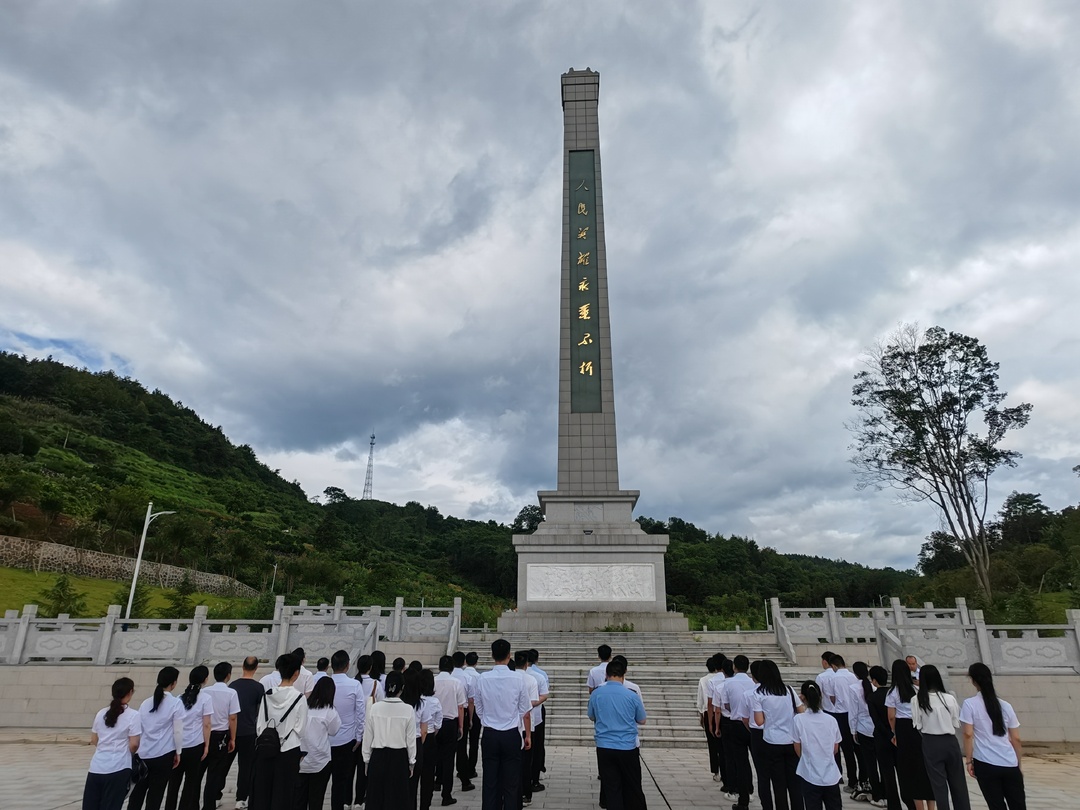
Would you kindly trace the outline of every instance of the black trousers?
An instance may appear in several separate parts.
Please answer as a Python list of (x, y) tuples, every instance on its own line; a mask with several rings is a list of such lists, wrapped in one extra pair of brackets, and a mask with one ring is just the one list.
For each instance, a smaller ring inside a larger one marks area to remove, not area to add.
[(216, 810), (216, 804), (223, 796), (226, 779), (234, 757), (228, 750), (228, 740), (229, 734), (227, 730), (211, 732), (209, 749), (207, 757), (203, 763), (206, 776), (203, 794), (203, 810)]
[(179, 767), (172, 770), (169, 780), (164, 810), (199, 810), (199, 796), (204, 768), (203, 753), (204, 747), (202, 743), (182, 749)]
[(456, 769), (457, 777), (461, 780), (463, 784), (470, 780), (472, 772), (468, 762), (468, 749), (469, 735), (471, 728), (471, 720), (467, 708), (464, 714), (462, 732), (460, 739), (456, 742), (455, 755)]
[(409, 789), (409, 768), (408, 753), (406, 749), (377, 748), (371, 751), (365, 810), (402, 810), (409, 807), (410, 798)]
[(250, 797), (254, 768), (256, 735), (251, 735), (237, 736), (233, 756), (238, 760), (238, 769), (236, 795), (237, 800), (247, 801)]
[(299, 747), (279, 753), (276, 757), (263, 759), (257, 758), (255, 763), (250, 805), (252, 810), (292, 810), (299, 773), (301, 754)]
[(444, 801), (451, 799), (454, 782), (454, 760), (457, 747), (459, 727), (457, 717), (449, 719), (444, 719), (437, 735), (438, 751), (438, 770), (441, 787), (441, 793)]
[(482, 738), (482, 810), (521, 810), (521, 784), (522, 734), (516, 729), (502, 731), (484, 727)]
[(771, 785), (767, 766), (764, 760), (763, 749), (765, 745), (763, 737), (763, 729), (750, 728), (750, 754), (757, 780), (757, 791), (763, 810), (774, 810)]
[(895, 723), (897, 780), (901, 797), (906, 801), (921, 800), (934, 800), (934, 794), (926, 769), (922, 749), (922, 739), (920, 733), (914, 729), (911, 718), (898, 718)]
[(120, 771), (108, 774), (88, 773), (83, 793), (82, 810), (121, 810), (127, 791), (132, 769), (128, 768)]
[(532, 790), (533, 783), (532, 778), (534, 757), (531, 745), (529, 750), (522, 750), (521, 763), (521, 786), (524, 799), (531, 800), (533, 789)]
[(622, 750), (597, 747), (596, 751), (598, 768), (608, 810), (644, 810), (646, 805), (641, 785), (641, 767), (638, 749)]
[(434, 790), (435, 777), (438, 766), (438, 751), (437, 732), (428, 732), (422, 747), (422, 754), (418, 754), (417, 767), (420, 771), (419, 791), (420, 795), (419, 806), (422, 810), (426, 810), (430, 808)]
[(361, 749), (359, 747), (355, 753), (355, 779), (354, 804), (364, 804), (366, 797), (368, 779), (367, 776), (367, 765), (363, 762)]
[(1023, 775), (1018, 767), (997, 766), (973, 759), (975, 777), (978, 783), (989, 810), (1026, 810), (1026, 796)]
[(721, 732), (725, 740), (725, 753), (730, 747), (731, 751), (730, 761), (729, 784), (732, 792), (738, 794), (738, 807), (747, 808), (750, 796), (753, 792), (753, 780), (749, 755), (750, 741), (750, 733), (746, 726), (740, 721), (725, 719), (722, 722)]
[(722, 744), (720, 738), (713, 734), (712, 728), (707, 713), (702, 713), (701, 717), (707, 744), (709, 759), (710, 772), (713, 774), (720, 774), (722, 779), (726, 782), (725, 776), (726, 770), (726, 765), (723, 760)]
[(326, 791), (332, 772), (332, 763), (328, 763), (323, 769), (316, 773), (302, 773), (298, 774), (294, 805), (294, 810), (323, 810)]
[(855, 737), (855, 751), (859, 764), (860, 775), (864, 783), (868, 782), (871, 790), (871, 797), (876, 800), (886, 798), (879, 772), (875, 742), (873, 737), (857, 733)]
[(939, 735), (922, 734), (922, 746), (924, 761), (938, 810), (951, 810), (950, 795), (956, 810), (970, 810), (970, 802), (963, 759), (959, 744), (954, 734)]
[(171, 751), (161, 756), (143, 760), (147, 767), (147, 775), (132, 790), (127, 810), (142, 810), (145, 802), (146, 810), (160, 810), (173, 768), (175, 752)]
[(877, 757), (879, 775), (887, 804), (887, 810), (901, 810), (905, 808), (909, 810), (914, 810), (914, 802), (902, 799), (898, 788), (896, 768), (896, 748), (891, 738), (883, 735), (874, 735), (874, 745)]
[(355, 742), (351, 741), (342, 745), (330, 747), (331, 754), (330, 771), (332, 777), (331, 798), (331, 810), (343, 810), (344, 806), (353, 804), (354, 781), (356, 765), (356, 754), (354, 750)]
[(545, 755), (545, 731), (546, 725), (542, 720), (536, 727), (531, 730), (531, 768), (528, 776), (531, 786), (539, 783)]
[(841, 764), (840, 759), (842, 753), (844, 762), (843, 768), (848, 786), (857, 786), (861, 778), (858, 768), (858, 763), (856, 758), (854, 740), (851, 733), (848, 713), (827, 712), (838, 723), (841, 734), (840, 749), (836, 756), (836, 761), (839, 768)]
[(801, 778), (804, 809), (806, 810), (842, 810), (842, 799), (839, 785), (823, 786), (814, 785)]
[[(539, 773), (546, 772), (546, 747), (541, 747), (538, 757), (534, 759), (535, 765), (534, 769)], [(546, 703), (541, 705), (541, 726), (546, 720)], [(539, 781), (539, 777), (537, 777), (537, 781)]]
[[(764, 763), (764, 776), (759, 769), (758, 774), (759, 781), (766, 779), (770, 783), (776, 810), (803, 810), (804, 802), (799, 778), (796, 773), (799, 759), (792, 744), (782, 745), (769, 743), (762, 741), (762, 750), (761, 757)], [(759, 784), (759, 796), (761, 790)]]
[(480, 742), (482, 727), (479, 716), (474, 715), (470, 724), (468, 737), (469, 745), (469, 751), (468, 755), (470, 778), (474, 778), (477, 774), (477, 765), (479, 761), (480, 749)]

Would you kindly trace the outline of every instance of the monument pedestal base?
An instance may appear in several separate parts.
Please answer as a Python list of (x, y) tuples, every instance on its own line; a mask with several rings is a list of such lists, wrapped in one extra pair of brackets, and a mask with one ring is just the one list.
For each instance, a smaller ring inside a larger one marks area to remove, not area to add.
[(499, 633), (524, 632), (595, 632), (615, 629), (621, 631), (631, 629), (636, 632), (688, 632), (688, 620), (680, 613), (657, 613), (602, 611), (578, 612), (563, 611), (555, 612), (530, 612), (526, 613), (507, 611), (497, 620)]

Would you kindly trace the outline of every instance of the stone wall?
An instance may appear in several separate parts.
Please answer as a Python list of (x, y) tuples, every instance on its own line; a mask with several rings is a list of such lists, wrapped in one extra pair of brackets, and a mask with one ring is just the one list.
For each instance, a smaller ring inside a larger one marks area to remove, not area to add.
[[(0, 535), (0, 566), (42, 571), (54, 571), (80, 576), (129, 582), (134, 575), (135, 559), (59, 544)], [(144, 559), (140, 569), (140, 581), (146, 584), (166, 588), (176, 588), (187, 574), (197, 591), (220, 596), (237, 596), (251, 598), (258, 596), (258, 591), (230, 577), (151, 562)]]

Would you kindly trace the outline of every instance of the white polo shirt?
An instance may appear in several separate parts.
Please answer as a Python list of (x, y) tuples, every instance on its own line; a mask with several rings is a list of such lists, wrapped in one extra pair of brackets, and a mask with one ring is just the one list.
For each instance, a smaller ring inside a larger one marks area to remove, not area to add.
[(93, 733), (97, 734), (98, 740), (89, 768), (89, 773), (110, 774), (131, 768), (130, 738), (141, 735), (141, 721), (139, 711), (127, 706), (117, 719), (112, 729), (105, 724), (105, 718), (108, 708), (100, 710), (95, 717), (91, 729)]
[(239, 694), (225, 682), (217, 682), (211, 686), (204, 688), (201, 692), (208, 695), (212, 703), (211, 731), (229, 731), (229, 716), (238, 715), (240, 711)]
[(983, 763), (1003, 767), (1018, 767), (1018, 762), (1015, 750), (1010, 741), (1008, 730), (1018, 728), (1020, 724), (1013, 708), (1008, 702), (999, 699), (1006, 733), (1003, 737), (994, 735), (991, 721), (986, 709), (983, 696), (979, 694), (965, 700), (960, 710), (959, 718), (961, 722), (973, 726), (974, 738), (973, 758)]
[(764, 721), (762, 725), (764, 742), (775, 745), (787, 745), (794, 742), (793, 730), (794, 720), (799, 702), (791, 688), (787, 687), (787, 694), (780, 696), (762, 693), (756, 690), (749, 693), (751, 704), (751, 721), (755, 713), (762, 713)]
[(835, 762), (834, 747), (843, 740), (837, 721), (824, 712), (815, 712), (807, 711), (794, 717), (793, 740), (802, 746), (796, 773), (809, 783), (819, 786), (834, 786), (840, 782), (841, 773)]

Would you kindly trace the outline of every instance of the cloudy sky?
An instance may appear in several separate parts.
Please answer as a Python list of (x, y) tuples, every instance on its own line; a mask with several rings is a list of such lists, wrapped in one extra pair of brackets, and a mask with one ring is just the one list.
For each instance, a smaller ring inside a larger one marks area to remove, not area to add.
[(848, 460), (851, 379), (863, 351), (902, 322), (944, 326), (983, 339), (1012, 398), (1034, 403), (1031, 425), (1010, 441), (1025, 459), (996, 482), (995, 505), (1011, 490), (1036, 491), (1055, 510), (1080, 501), (1080, 378), (1076, 314), (1080, 283), (1080, 9), (1067, 2), (850, 3), (708, 2), (660, 6), (647, 2), (352, 3), (88, 2), (13, 0), (0, 5), (0, 348), (128, 374), (181, 400), (314, 495), (330, 484), (360, 497), (370, 432), (377, 434), (375, 497), (435, 505), (445, 514), (507, 521), (555, 481), (561, 150), (560, 74), (572, 66), (601, 71), (600, 116), (622, 485), (641, 490), (640, 513), (659, 518), (677, 515), (715, 532), (744, 534), (779, 549), (909, 567), (936, 519), (929, 507), (896, 504), (891, 493), (857, 492)]

